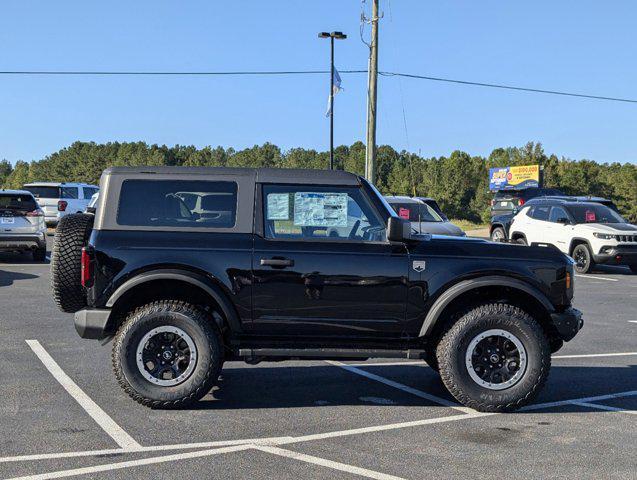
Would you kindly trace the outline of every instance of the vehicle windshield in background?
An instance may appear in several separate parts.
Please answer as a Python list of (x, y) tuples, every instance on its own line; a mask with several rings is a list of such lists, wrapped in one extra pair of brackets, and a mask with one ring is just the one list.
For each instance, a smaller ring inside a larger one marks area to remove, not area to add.
[(576, 224), (589, 223), (623, 223), (627, 222), (617, 213), (604, 205), (597, 204), (590, 204), (586, 205), (571, 205), (567, 207), (573, 216)]
[(7, 210), (19, 212), (30, 212), (36, 210), (38, 207), (32, 196), (28, 195), (14, 194), (0, 194), (0, 210)]
[(443, 222), (443, 219), (430, 206), (425, 204), (409, 203), (399, 204), (401, 203), (395, 203), (391, 205), (397, 213), (399, 217), (406, 219), (412, 222)]
[(36, 198), (51, 199), (61, 198), (60, 192), (60, 188), (56, 186), (25, 186), (24, 189), (32, 193)]

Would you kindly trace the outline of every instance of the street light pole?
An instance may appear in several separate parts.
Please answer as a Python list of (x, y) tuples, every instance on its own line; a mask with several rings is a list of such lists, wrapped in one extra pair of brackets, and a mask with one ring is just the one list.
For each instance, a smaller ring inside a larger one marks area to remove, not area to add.
[(346, 39), (348, 36), (340, 32), (336, 31), (331, 33), (325, 32), (318, 33), (319, 38), (330, 38), (330, 68), (329, 91), (329, 105), (330, 127), (330, 161), (329, 166), (330, 170), (334, 170), (334, 147), (333, 143), (334, 137), (334, 75), (335, 71), (334, 64), (334, 39)]

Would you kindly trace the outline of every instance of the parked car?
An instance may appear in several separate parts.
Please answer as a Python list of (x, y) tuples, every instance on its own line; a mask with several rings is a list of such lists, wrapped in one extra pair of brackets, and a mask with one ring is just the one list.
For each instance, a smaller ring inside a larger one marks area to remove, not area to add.
[[(241, 360), (250, 363), (291, 359), (423, 358), (440, 374), (443, 382), (458, 402), (481, 411), (507, 411), (528, 403), (540, 390), (549, 374), (550, 354), (576, 335), (582, 325), (581, 313), (573, 308), (573, 262), (558, 251), (449, 236), (411, 236), (411, 222), (399, 217), (375, 188), (363, 178), (343, 171), (314, 170), (159, 167), (118, 167), (105, 170), (101, 182), (102, 197), (95, 215), (77, 214), (62, 217), (56, 232), (51, 268), (53, 297), (61, 310), (75, 313), (75, 328), (81, 337), (95, 339), (114, 337), (112, 359), (115, 376), (126, 393), (141, 404), (157, 408), (172, 408), (190, 404), (205, 396), (217, 382), (224, 361)], [(196, 215), (182, 199), (187, 192), (208, 194), (219, 202), (204, 209), (224, 213), (214, 219)], [(334, 227), (337, 237), (326, 233)]]
[(81, 183), (51, 182), (35, 182), (23, 185), (23, 189), (32, 193), (35, 197), (44, 213), (46, 224), (50, 226), (56, 225), (61, 217), (69, 213), (75, 213), (84, 212), (92, 196), (99, 191), (99, 187), (92, 185)]
[(444, 221), (449, 221), (448, 217), (444, 213), (435, 199), (428, 197), (412, 197), (419, 200), (420, 200), (431, 207)]
[(436, 234), (441, 235), (464, 236), (466, 235), (464, 231), (452, 223), (445, 217), (441, 216), (429, 203), (419, 198), (403, 196), (386, 196), (385, 199), (398, 215), (400, 217), (410, 221), (414, 234)]
[(545, 198), (530, 202), (513, 218), (510, 230), (511, 239), (516, 242), (531, 245), (550, 245), (571, 256), (575, 262), (575, 270), (579, 273), (586, 273), (592, 270), (596, 264), (628, 265), (633, 272), (637, 273), (637, 226), (628, 223), (615, 211), (607, 206), (597, 203)]
[(556, 189), (532, 187), (518, 190), (514, 189), (502, 190), (496, 192), (491, 202), (491, 216), (511, 213), (517, 208), (521, 207), (528, 201), (533, 198), (543, 196), (566, 196), (562, 191)]
[(22, 190), (4, 190), (0, 191), (0, 250), (7, 251), (31, 252), (35, 261), (46, 261), (46, 229), (43, 212), (38, 205), (35, 198), (30, 192)]
[[(509, 232), (511, 221), (521, 208), (517, 207), (510, 213), (496, 215), (491, 218), (490, 225), (490, 238), (494, 241), (505, 241), (509, 239)], [(610, 200), (601, 197), (583, 196), (552, 196), (549, 198), (554, 199), (575, 202), (592, 202), (599, 203), (606, 206), (619, 213), (617, 206)], [(543, 200), (548, 197), (537, 197), (528, 201), (525, 205), (531, 205), (536, 202)]]

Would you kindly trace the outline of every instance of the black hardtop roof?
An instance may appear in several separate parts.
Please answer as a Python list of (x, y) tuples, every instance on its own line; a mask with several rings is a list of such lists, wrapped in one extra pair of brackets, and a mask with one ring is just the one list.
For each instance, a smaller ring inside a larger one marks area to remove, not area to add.
[(595, 198), (585, 199), (574, 197), (552, 197), (538, 197), (531, 199), (524, 204), (526, 205), (548, 204), (567, 205), (575, 205), (598, 204), (603, 204), (600, 202), (607, 202), (609, 201), (601, 198)]
[(267, 183), (292, 183), (342, 185), (360, 185), (360, 178), (355, 174), (339, 170), (299, 169), (271, 168), (240, 168), (218, 167), (194, 167), (172, 166), (138, 166), (134, 167), (109, 167), (102, 173), (109, 176), (116, 175), (121, 176), (150, 174), (167, 175), (236, 176), (252, 176), (256, 182)]

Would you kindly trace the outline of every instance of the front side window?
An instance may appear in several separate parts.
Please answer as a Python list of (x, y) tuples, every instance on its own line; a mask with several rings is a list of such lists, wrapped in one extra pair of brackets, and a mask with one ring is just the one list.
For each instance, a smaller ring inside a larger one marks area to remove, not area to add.
[(264, 222), (264, 230), (266, 238), (275, 239), (329, 240), (352, 241), (385, 241), (385, 226), (359, 188), (320, 187), (314, 186), (273, 186), (263, 186)]
[(61, 197), (59, 198), (68, 199), (78, 199), (79, 197), (79, 189), (76, 187), (61, 187), (60, 189)]
[(84, 197), (86, 199), (90, 199), (94, 194), (98, 192), (98, 189), (93, 187), (83, 187)]
[(125, 180), (122, 185), (116, 222), (121, 225), (159, 227), (218, 228), (232, 228), (235, 224), (237, 204), (237, 183), (224, 181), (158, 180)]
[(551, 210), (550, 214), (549, 221), (557, 223), (559, 219), (565, 219), (563, 218), (569, 219), (569, 216), (565, 210), (561, 207), (553, 207)]

